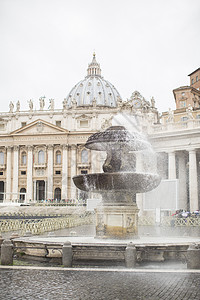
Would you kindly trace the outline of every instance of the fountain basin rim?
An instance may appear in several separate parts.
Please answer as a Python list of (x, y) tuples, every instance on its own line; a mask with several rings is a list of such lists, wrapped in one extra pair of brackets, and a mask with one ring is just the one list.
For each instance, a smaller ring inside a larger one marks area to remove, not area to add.
[(158, 174), (150, 173), (144, 173), (122, 172), (116, 173), (96, 173), (73, 176), (73, 180), (76, 187), (86, 192), (90, 191), (99, 193), (110, 192), (114, 193), (117, 192), (130, 192), (134, 194), (139, 193), (150, 191), (155, 188), (160, 184), (161, 178)]

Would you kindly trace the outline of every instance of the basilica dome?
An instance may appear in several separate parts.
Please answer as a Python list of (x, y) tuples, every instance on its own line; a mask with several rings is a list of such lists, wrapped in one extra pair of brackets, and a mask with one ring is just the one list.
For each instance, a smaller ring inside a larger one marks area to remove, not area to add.
[(88, 66), (87, 72), (87, 76), (81, 81), (74, 86), (70, 92), (67, 97), (67, 103), (69, 107), (73, 104), (80, 106), (86, 106), (91, 105), (117, 107), (117, 101), (121, 99), (120, 95), (116, 88), (110, 82), (106, 80), (101, 76), (101, 72), (100, 65), (96, 60), (95, 54), (94, 52), (92, 62)]

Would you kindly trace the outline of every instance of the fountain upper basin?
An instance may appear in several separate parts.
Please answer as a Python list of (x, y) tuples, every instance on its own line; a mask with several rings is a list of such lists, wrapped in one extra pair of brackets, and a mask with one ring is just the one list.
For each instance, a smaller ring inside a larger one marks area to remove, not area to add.
[(97, 173), (84, 175), (80, 175), (73, 177), (74, 184), (80, 189), (84, 191), (103, 192), (123, 191), (127, 191), (135, 193), (140, 193), (150, 191), (159, 185), (161, 180), (160, 176), (156, 174), (146, 173), (138, 173), (122, 172), (117, 173)]

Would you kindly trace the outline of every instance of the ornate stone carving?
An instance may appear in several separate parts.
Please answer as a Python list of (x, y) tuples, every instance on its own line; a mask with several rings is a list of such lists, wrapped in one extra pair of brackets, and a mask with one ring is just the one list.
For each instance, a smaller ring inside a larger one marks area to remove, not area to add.
[(71, 146), (71, 150), (76, 150), (77, 149), (77, 145), (73, 144)]
[(75, 99), (74, 98), (71, 102), (72, 106), (72, 109), (76, 109), (77, 105), (77, 103)]
[(151, 104), (152, 108), (155, 108), (155, 100), (153, 96), (151, 99)]
[(44, 129), (44, 125), (40, 120), (37, 124), (37, 130), (38, 132), (42, 132)]
[(169, 122), (167, 123), (173, 123), (174, 121), (174, 111), (170, 108), (169, 108), (167, 121)]
[(63, 144), (62, 146), (63, 150), (68, 150), (69, 146), (68, 144)]
[(27, 149), (28, 151), (32, 151), (34, 147), (31, 145), (27, 145)]
[(67, 99), (65, 97), (62, 103), (63, 103), (63, 110), (67, 110), (68, 106), (67, 108)]
[(11, 151), (13, 147), (11, 146), (7, 146), (7, 151)]
[(41, 97), (40, 97), (39, 101), (40, 105), (40, 110), (43, 110), (45, 105), (45, 96)]
[(92, 105), (95, 109), (97, 105), (97, 103), (96, 98), (94, 98), (92, 102)]
[(118, 95), (117, 100), (117, 107), (121, 108), (123, 104), (122, 100)]
[(33, 110), (33, 103), (31, 99), (27, 102), (29, 103), (29, 109), (31, 113)]
[(76, 117), (77, 120), (83, 120), (92, 119), (91, 113), (90, 115), (86, 114), (88, 115), (84, 114), (82, 114)]
[(192, 112), (193, 112), (193, 108), (192, 108), (191, 104), (189, 104), (187, 109), (186, 110), (188, 119), (190, 120), (194, 119)]
[(107, 119), (104, 118), (101, 125), (101, 129), (105, 130), (107, 128), (111, 126), (112, 126), (112, 122), (113, 116), (111, 116)]
[(14, 147), (14, 151), (18, 151), (19, 150), (19, 146), (18, 145), (14, 145), (13, 149)]
[(10, 101), (9, 108), (9, 112), (12, 113), (13, 113), (14, 107), (14, 105), (12, 101)]
[(49, 108), (52, 112), (54, 109), (54, 99), (49, 99)]
[(16, 112), (19, 112), (20, 110), (20, 101), (17, 101), (16, 108)]
[(53, 150), (54, 147), (53, 144), (49, 144), (48, 146), (47, 144), (47, 149), (49, 150)]
[(39, 176), (44, 176), (45, 170), (41, 168), (42, 169), (36, 169), (36, 175)]

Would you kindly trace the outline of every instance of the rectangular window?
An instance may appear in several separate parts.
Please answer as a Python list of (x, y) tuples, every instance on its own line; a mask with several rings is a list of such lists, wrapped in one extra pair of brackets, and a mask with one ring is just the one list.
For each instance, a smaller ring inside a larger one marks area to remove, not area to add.
[(198, 76), (196, 76), (196, 83), (198, 80)]
[(180, 101), (180, 106), (181, 108), (186, 107), (186, 101)]
[(0, 124), (0, 131), (3, 131), (5, 129), (5, 125), (4, 124)]
[(23, 152), (22, 155), (22, 165), (26, 165), (26, 161), (27, 157), (25, 152)]
[(88, 120), (80, 120), (80, 127), (83, 128), (87, 128), (89, 125)]
[(56, 175), (60, 175), (61, 173), (61, 171), (57, 170), (55, 172)]
[(81, 174), (87, 174), (89, 172), (86, 170), (81, 170)]
[(45, 159), (44, 155), (44, 151), (42, 150), (41, 149), (38, 153), (38, 164), (44, 164), (44, 159)]
[(0, 171), (0, 175), (3, 175), (3, 173), (4, 172)]
[(3, 165), (4, 163), (4, 152), (1, 151), (0, 154), (0, 165)]
[(182, 117), (181, 120), (182, 122), (186, 122), (188, 119), (188, 117)]
[(56, 121), (56, 126), (61, 127), (61, 121)]
[(21, 171), (21, 175), (26, 175), (26, 171)]

